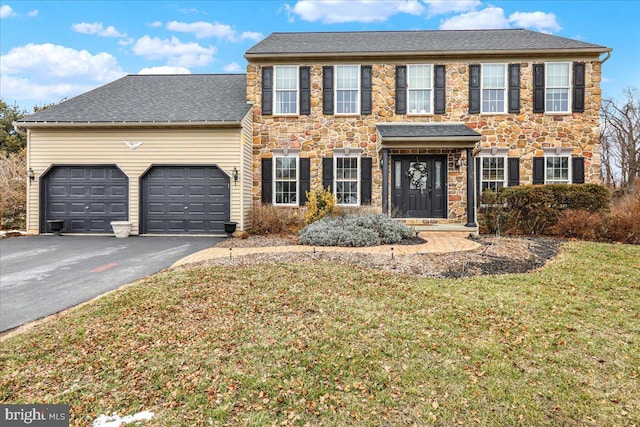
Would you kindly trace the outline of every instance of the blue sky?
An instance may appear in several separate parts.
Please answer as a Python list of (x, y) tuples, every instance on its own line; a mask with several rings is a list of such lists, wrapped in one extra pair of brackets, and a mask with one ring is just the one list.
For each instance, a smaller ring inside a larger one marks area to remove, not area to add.
[(640, 30), (637, 20), (640, 15), (640, 1), (495, 1), (473, 0), (351, 0), (177, 1), (39, 1), (1, 0), (0, 5), (0, 95), (5, 102), (17, 105), (30, 111), (34, 106), (69, 98), (128, 74), (144, 73), (237, 73), (245, 70), (244, 52), (259, 40), (273, 32), (501, 28), (527, 28), (614, 48), (612, 56), (604, 65), (602, 87), (606, 97), (619, 97), (626, 86), (640, 87)]

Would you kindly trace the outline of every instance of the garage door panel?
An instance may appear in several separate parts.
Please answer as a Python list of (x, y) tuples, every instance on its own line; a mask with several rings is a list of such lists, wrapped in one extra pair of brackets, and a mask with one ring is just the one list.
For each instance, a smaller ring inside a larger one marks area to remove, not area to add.
[(221, 233), (224, 228), (223, 223), (230, 220), (230, 194), (228, 177), (218, 168), (214, 166), (155, 166), (150, 169), (141, 180), (141, 206), (142, 210), (141, 221), (143, 233), (189, 233), (200, 234)]
[(52, 168), (42, 181), (45, 188), (43, 226), (43, 230), (47, 232), (46, 219), (62, 219), (64, 223), (63, 232), (90, 233), (112, 233), (110, 221), (128, 220), (128, 179), (124, 173), (114, 166), (58, 166)]

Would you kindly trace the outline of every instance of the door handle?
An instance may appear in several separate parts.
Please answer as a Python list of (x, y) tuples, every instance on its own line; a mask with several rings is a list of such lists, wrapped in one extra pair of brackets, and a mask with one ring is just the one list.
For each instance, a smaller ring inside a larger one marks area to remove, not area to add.
[(182, 209), (187, 210), (188, 210), (188, 207), (186, 206)]

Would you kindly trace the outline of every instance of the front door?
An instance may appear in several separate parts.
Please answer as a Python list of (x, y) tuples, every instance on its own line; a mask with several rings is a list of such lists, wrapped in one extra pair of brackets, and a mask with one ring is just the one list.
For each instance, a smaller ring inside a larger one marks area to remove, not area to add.
[[(411, 156), (393, 157), (392, 190), (392, 216), (403, 218), (446, 218), (446, 185), (447, 179), (446, 164), (446, 156), (437, 156)], [(425, 178), (419, 179), (425, 173)]]

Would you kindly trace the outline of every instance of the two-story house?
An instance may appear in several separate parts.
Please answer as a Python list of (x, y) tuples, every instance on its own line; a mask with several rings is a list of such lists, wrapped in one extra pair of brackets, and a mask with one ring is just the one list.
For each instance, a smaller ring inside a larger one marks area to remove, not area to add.
[(111, 220), (130, 220), (135, 234), (222, 234), (224, 222), (236, 221), (240, 230), (250, 227), (253, 202), (286, 207), (304, 207), (306, 191), (323, 186), (335, 193), (340, 206), (367, 206), (396, 218), (453, 229), (476, 226), (475, 208), (481, 191), (522, 184), (600, 182), (599, 125), (601, 65), (609, 56), (611, 48), (517, 28), (513, 30), (274, 33), (247, 51), (247, 75), (128, 76), (18, 121), (17, 126), (27, 129), (28, 189), (28, 232), (47, 233), (49, 220), (64, 220), (64, 233), (111, 233)]
[(393, 217), (422, 220), (427, 223), (475, 226), (474, 207), (482, 190), (522, 184), (600, 182), (599, 127), (601, 55), (612, 50), (606, 47), (521, 29), (512, 30), (274, 33), (247, 51), (247, 100), (253, 107), (254, 200), (281, 206), (303, 206), (307, 190), (323, 185), (335, 193), (340, 206), (372, 206)]

